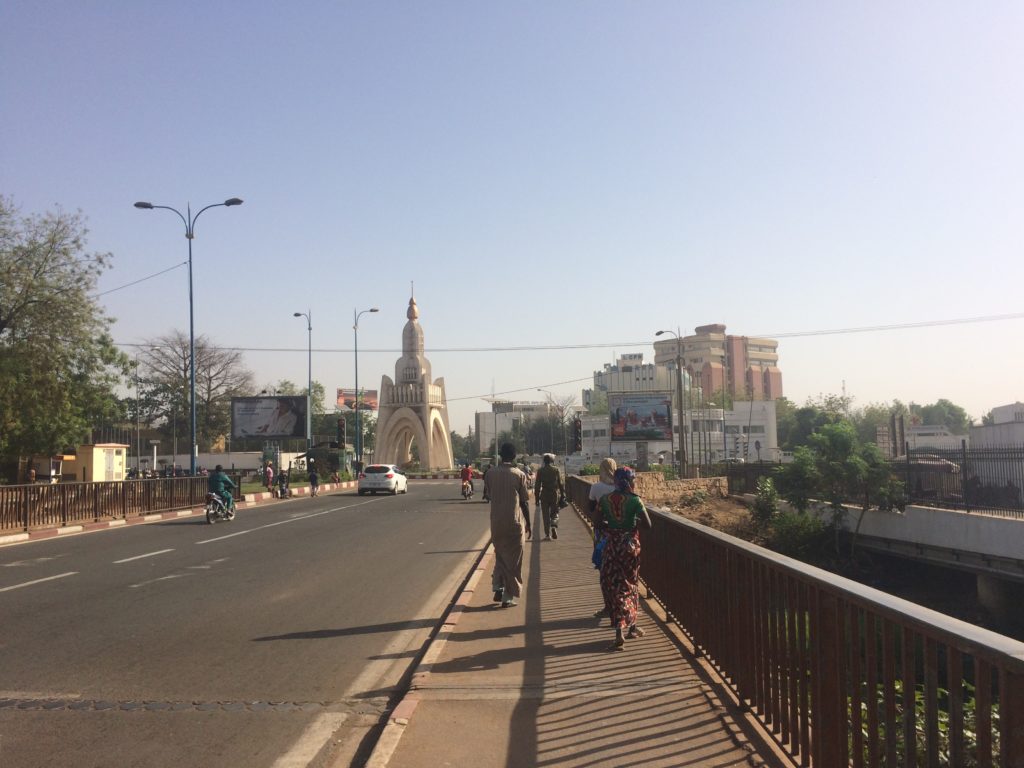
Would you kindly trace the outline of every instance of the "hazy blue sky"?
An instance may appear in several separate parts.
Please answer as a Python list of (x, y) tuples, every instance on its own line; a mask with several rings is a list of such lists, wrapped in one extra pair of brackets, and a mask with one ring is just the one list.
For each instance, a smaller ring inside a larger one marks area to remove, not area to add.
[[(538, 386), (569, 396), (618, 352), (646, 352), (656, 330), (723, 322), (733, 334), (765, 335), (1023, 313), (1024, 165), (1024, 4), (1017, 2), (533, 2), (215, 3), (61, 2), (8, 0), (0, 14), (0, 188), (27, 212), (79, 208), (90, 218), (90, 249), (114, 252), (114, 267), (101, 282), (105, 292), (186, 260), (182, 223), (168, 211), (136, 211), (134, 200), (194, 209), (238, 195), (245, 204), (202, 214), (194, 243), (196, 327), (219, 345), (284, 350), (245, 353), (259, 383), (306, 379), (306, 327), (292, 312), (313, 310), (314, 376), (329, 389), (353, 386), (352, 310), (380, 306), (360, 323), (360, 384), (372, 388), (394, 370), (412, 280), (434, 374), (446, 379), (453, 429), (463, 433), (492, 389), (520, 399), (542, 399)], [(858, 405), (895, 398), (925, 402), (948, 396), (977, 418), (991, 407), (1024, 398), (1020, 318), (1000, 321), (870, 333), (781, 337), (779, 350), (786, 394), (796, 401), (845, 388)], [(102, 299), (125, 346), (188, 327), (187, 271), (183, 266)], [(604, 347), (501, 352), (532, 345)]]

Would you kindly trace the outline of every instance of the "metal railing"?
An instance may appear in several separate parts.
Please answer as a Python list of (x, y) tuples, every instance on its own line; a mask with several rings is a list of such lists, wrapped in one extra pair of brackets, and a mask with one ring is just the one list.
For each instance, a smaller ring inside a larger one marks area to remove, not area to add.
[[(123, 519), (153, 513), (199, 506), (205, 502), (208, 481), (206, 477), (186, 477), (182, 478), (163, 478), (110, 482), (85, 482), (0, 486), (0, 533), (18, 532), (114, 519)], [(241, 476), (230, 476), (236, 485), (240, 485)]]
[[(1024, 766), (1024, 644), (772, 552), (673, 515), (654, 510), (654, 528), (642, 532), (641, 578), (739, 700), (771, 733), (797, 764), (814, 768), (924, 766)], [(577, 509), (586, 510), (589, 482), (570, 476), (566, 489)]]

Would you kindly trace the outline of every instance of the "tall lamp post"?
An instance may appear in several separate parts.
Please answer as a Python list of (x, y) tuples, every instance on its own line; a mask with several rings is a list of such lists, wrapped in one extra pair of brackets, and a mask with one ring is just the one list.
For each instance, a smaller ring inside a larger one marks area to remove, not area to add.
[(553, 401), (553, 394), (546, 389), (538, 388), (537, 391), (546, 393), (548, 397), (548, 409), (549, 431), (549, 449), (551, 453), (554, 453), (553, 436), (553, 426), (550, 420), (550, 412)]
[(194, 225), (199, 216), (207, 209), (224, 206), (228, 207), (241, 205), (243, 200), (236, 198), (230, 198), (222, 203), (212, 204), (204, 207), (193, 215), (188, 204), (185, 215), (171, 206), (155, 205), (149, 202), (141, 201), (134, 203), (134, 207), (147, 210), (161, 209), (170, 210), (179, 216), (185, 225), (185, 235), (188, 241), (189, 310), (190, 320), (190, 350), (189, 355), (190, 383), (191, 433), (190, 458), (190, 474), (194, 476), (196, 472), (197, 449), (196, 430), (195, 359), (194, 307), (193, 296), (192, 240), (194, 239)]
[(677, 458), (681, 476), (685, 476), (686, 470), (686, 451), (684, 439), (684, 412), (682, 366), (681, 340), (678, 333), (668, 330), (658, 330), (655, 335), (671, 334), (676, 339), (676, 349), (677, 397), (679, 405), (679, 417), (677, 426), (678, 436), (678, 453)]
[(379, 311), (378, 307), (374, 307), (369, 309), (356, 312), (354, 309), (354, 364), (355, 386), (356, 429), (355, 446), (356, 459), (359, 463), (361, 470), (362, 462), (362, 438), (360, 408), (360, 393), (358, 381), (358, 341), (359, 319), (363, 313), (375, 313)]
[(299, 312), (294, 312), (294, 317), (305, 317), (307, 320), (308, 342), (308, 376), (307, 399), (306, 447), (307, 453), (312, 447), (311, 416), (312, 391), (311, 360), (311, 309), (305, 313)]

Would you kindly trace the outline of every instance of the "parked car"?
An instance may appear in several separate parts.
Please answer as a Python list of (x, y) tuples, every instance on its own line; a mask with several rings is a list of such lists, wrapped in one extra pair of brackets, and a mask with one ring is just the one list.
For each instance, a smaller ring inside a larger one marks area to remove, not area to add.
[(397, 465), (371, 464), (364, 467), (358, 478), (358, 494), (363, 495), (370, 493), (386, 492), (394, 495), (400, 492), (407, 493), (408, 489), (408, 479)]

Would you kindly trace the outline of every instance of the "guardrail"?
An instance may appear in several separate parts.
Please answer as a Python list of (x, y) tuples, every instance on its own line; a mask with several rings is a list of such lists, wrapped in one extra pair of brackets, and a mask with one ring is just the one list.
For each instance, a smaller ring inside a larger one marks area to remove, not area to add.
[[(205, 476), (204, 477), (161, 478), (111, 482), (86, 482), (0, 486), (0, 532), (16, 532), (136, 516), (203, 505), (205, 500), (208, 480)], [(241, 479), (238, 475), (230, 477), (238, 486)]]
[[(742, 541), (668, 513), (653, 510), (654, 528), (642, 532), (641, 578), (731, 690), (799, 765), (826, 768), (843, 765), (873, 768), (903, 766), (1024, 766), (1024, 644)], [(566, 491), (577, 509), (586, 511), (589, 482), (570, 476)]]

